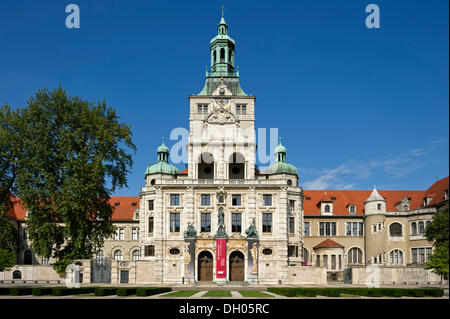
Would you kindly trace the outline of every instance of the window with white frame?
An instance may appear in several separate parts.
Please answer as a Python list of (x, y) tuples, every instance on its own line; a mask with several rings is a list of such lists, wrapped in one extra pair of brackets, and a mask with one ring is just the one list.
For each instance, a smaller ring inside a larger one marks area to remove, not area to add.
[(417, 224), (416, 222), (412, 222), (411, 225), (411, 236), (416, 236), (417, 234)]
[(349, 236), (362, 236), (363, 234), (363, 223), (361, 222), (346, 222), (346, 235)]
[(208, 113), (208, 104), (198, 104), (198, 108), (197, 109), (198, 113)]
[(121, 250), (116, 250), (114, 253), (114, 259), (117, 260), (123, 260), (123, 255)]
[(49, 258), (47, 258), (43, 257), (42, 260), (42, 265), (44, 266), (48, 266), (50, 265), (49, 260)]
[(132, 240), (136, 241), (137, 239), (138, 241), (139, 235), (139, 228), (132, 228)]
[(310, 222), (304, 222), (304, 234), (305, 236), (309, 236), (310, 234)]
[(362, 251), (360, 248), (356, 247), (352, 248), (348, 251), (348, 263), (351, 264), (361, 264), (362, 262)]
[(115, 233), (114, 238), (116, 240), (124, 240), (124, 228), (117, 228)]
[(336, 236), (336, 222), (319, 222), (319, 235), (322, 236)]
[(140, 250), (134, 250), (132, 254), (132, 259), (133, 261), (137, 261), (140, 260)]
[(402, 251), (398, 249), (395, 249), (390, 252), (390, 263), (393, 264), (403, 264), (403, 253)]
[(354, 214), (356, 213), (356, 206), (354, 205), (349, 205), (348, 210), (349, 213)]

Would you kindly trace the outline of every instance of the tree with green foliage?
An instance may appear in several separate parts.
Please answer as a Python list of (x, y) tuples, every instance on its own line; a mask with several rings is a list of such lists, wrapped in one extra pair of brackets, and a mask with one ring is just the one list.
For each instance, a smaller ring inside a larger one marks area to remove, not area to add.
[(431, 269), (433, 273), (440, 275), (444, 278), (448, 280), (449, 272), (449, 206), (448, 203), (434, 215), (431, 223), (426, 227), (425, 236), (429, 241), (434, 241), (435, 249), (430, 257), (430, 261), (426, 263), (426, 269)]
[(5, 268), (8, 268), (14, 265), (16, 261), (16, 256), (13, 251), (12, 251), (8, 249), (0, 249), (0, 272), (5, 270)]
[(26, 219), (29, 237), (35, 252), (42, 257), (55, 259), (54, 268), (58, 273), (63, 274), (67, 266), (77, 259), (90, 259), (107, 237), (111, 236), (115, 230), (111, 219), (114, 208), (109, 204), (110, 195), (119, 187), (127, 186), (127, 177), (132, 165), (131, 151), (135, 152), (136, 148), (131, 139), (132, 134), (129, 126), (121, 122), (114, 109), (106, 105), (106, 101), (94, 103), (70, 96), (62, 88), (53, 90), (41, 89), (27, 101), (27, 106), (15, 112), (10, 111), (8, 106), (3, 108), (12, 114), (1, 118), (8, 123), (0, 126), (18, 128), (10, 130), (13, 136), (8, 143), (4, 142), (14, 159), (14, 171), (9, 174), (14, 177), (13, 186), (15, 193), (29, 213)]

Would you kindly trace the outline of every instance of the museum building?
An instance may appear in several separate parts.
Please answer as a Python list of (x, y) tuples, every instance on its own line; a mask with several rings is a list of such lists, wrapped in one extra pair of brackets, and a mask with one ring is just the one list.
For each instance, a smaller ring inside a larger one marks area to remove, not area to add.
[[(156, 162), (148, 166), (145, 172), (145, 184), (137, 197), (111, 197), (111, 203), (114, 208), (113, 222), (117, 229), (113, 237), (108, 238), (93, 260), (80, 261), (81, 283), (187, 283), (206, 281), (219, 283), (242, 282), (253, 284), (324, 284), (333, 280), (357, 283), (364, 283), (371, 272), (366, 269), (377, 265), (380, 272), (380, 283), (432, 283), (441, 280), (423, 267), (433, 249), (433, 244), (425, 239), (424, 232), (434, 213), (448, 201), (449, 177), (435, 182), (429, 189), (420, 191), (358, 190), (304, 190), (300, 187), (298, 169), (287, 162), (287, 150), (280, 140), (274, 151), (276, 162), (261, 173), (256, 167), (255, 96), (247, 95), (240, 86), (239, 73), (235, 65), (235, 42), (228, 34), (228, 27), (222, 14), (218, 29), (218, 33), (210, 42), (210, 67), (206, 72), (204, 88), (196, 95), (189, 96), (189, 139), (187, 144), (188, 162), (187, 169), (180, 171), (169, 163), (169, 148), (163, 143), (156, 149)], [(50, 266), (52, 261), (35, 255), (28, 240), (26, 248), (19, 254), (18, 263), (10, 270), (0, 273), (0, 281), (48, 282), (63, 281)], [(18, 201), (11, 216), (25, 240), (27, 236), (25, 221), (27, 213)]]

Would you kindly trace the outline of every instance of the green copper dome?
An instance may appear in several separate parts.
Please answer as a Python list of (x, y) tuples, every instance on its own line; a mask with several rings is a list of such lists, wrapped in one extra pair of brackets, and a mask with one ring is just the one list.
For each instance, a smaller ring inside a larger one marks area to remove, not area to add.
[(146, 171), (146, 175), (151, 174), (175, 174), (180, 173), (178, 169), (172, 165), (168, 163), (169, 151), (169, 149), (165, 146), (164, 142), (164, 138), (162, 138), (162, 144), (158, 147), (157, 151), (158, 157), (158, 162), (147, 167)]
[(295, 166), (291, 164), (286, 163), (286, 149), (281, 143), (281, 138), (280, 136), (278, 145), (275, 149), (275, 153), (276, 163), (265, 170), (264, 174), (293, 174), (298, 176), (298, 172)]
[(289, 174), (298, 175), (297, 169), (294, 165), (283, 162), (278, 162), (268, 168), (264, 171), (264, 174)]

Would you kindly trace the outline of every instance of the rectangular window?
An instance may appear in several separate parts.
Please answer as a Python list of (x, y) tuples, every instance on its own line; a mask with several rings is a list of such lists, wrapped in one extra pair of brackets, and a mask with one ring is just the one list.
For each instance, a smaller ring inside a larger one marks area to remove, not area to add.
[(310, 222), (304, 222), (304, 234), (305, 236), (309, 236), (310, 234)]
[(272, 232), (272, 213), (263, 213), (263, 231), (264, 233), (268, 233)]
[(155, 256), (155, 246), (153, 245), (146, 245), (144, 249), (144, 255), (147, 256)]
[(349, 213), (353, 214), (356, 213), (356, 206), (352, 205), (350, 205), (349, 208)]
[(154, 229), (154, 217), (149, 217), (148, 230), (149, 233), (153, 233)]
[(208, 194), (201, 194), (201, 206), (210, 206), (210, 195)]
[(432, 248), (426, 248), (426, 257), (425, 255), (426, 260), (424, 261), (428, 262), (430, 259), (430, 257), (432, 253)]
[(336, 255), (331, 255), (331, 269), (336, 269)]
[(211, 214), (209, 213), (202, 213), (201, 216), (201, 232), (210, 232), (211, 230)]
[(319, 234), (322, 236), (336, 236), (336, 222), (320, 222), (319, 225)]
[(242, 229), (242, 214), (240, 213), (232, 213), (232, 232), (235, 233), (240, 233)]
[(352, 224), (352, 234), (353, 236), (357, 236), (358, 235), (358, 231), (357, 226), (358, 228), (358, 223), (354, 222)]
[(232, 197), (232, 206), (241, 206), (241, 195), (239, 194), (233, 194)]
[(289, 231), (291, 234), (295, 233), (295, 217), (289, 217)]
[(351, 224), (352, 223), (348, 222), (346, 224), (346, 235), (349, 236), (351, 235)]
[(246, 115), (246, 105), (236, 105), (236, 114), (241, 115)]
[(124, 229), (122, 228), (118, 228), (116, 231), (114, 239), (117, 240), (124, 240)]
[(377, 227), (375, 224), (373, 227), (373, 232), (376, 233), (377, 231)]
[(320, 236), (324, 236), (325, 234), (325, 229), (324, 231), (325, 224), (324, 222), (320, 222), (319, 225), (319, 232)]
[(171, 213), (170, 216), (170, 232), (174, 232), (176, 233), (180, 232), (180, 214), (178, 213)]
[(288, 247), (288, 253), (289, 257), (298, 257), (298, 246), (290, 245)]
[(328, 257), (327, 255), (323, 255), (323, 267), (328, 268)]
[(289, 200), (289, 205), (290, 211), (295, 211), (295, 200)]
[(148, 209), (149, 211), (153, 211), (154, 209), (154, 200), (148, 200)]
[(316, 260), (316, 266), (319, 267), (320, 267), (320, 255), (317, 255)]
[(377, 210), (381, 210), (381, 204), (377, 204)]
[(416, 263), (418, 262), (417, 255), (417, 248), (412, 248), (412, 263)]
[(425, 249), (423, 248), (419, 248), (419, 263), (424, 263), (425, 261)]
[(199, 104), (198, 107), (198, 113), (208, 113), (208, 105), (206, 104)]
[(358, 222), (358, 234), (359, 236), (363, 236), (363, 224), (362, 222)]
[(138, 241), (139, 233), (139, 228), (132, 228), (132, 240), (136, 241), (137, 239)]
[(180, 195), (178, 194), (170, 194), (170, 206), (179, 206), (180, 204)]
[(264, 194), (263, 197), (263, 205), (266, 206), (272, 206), (272, 195), (270, 194)]

